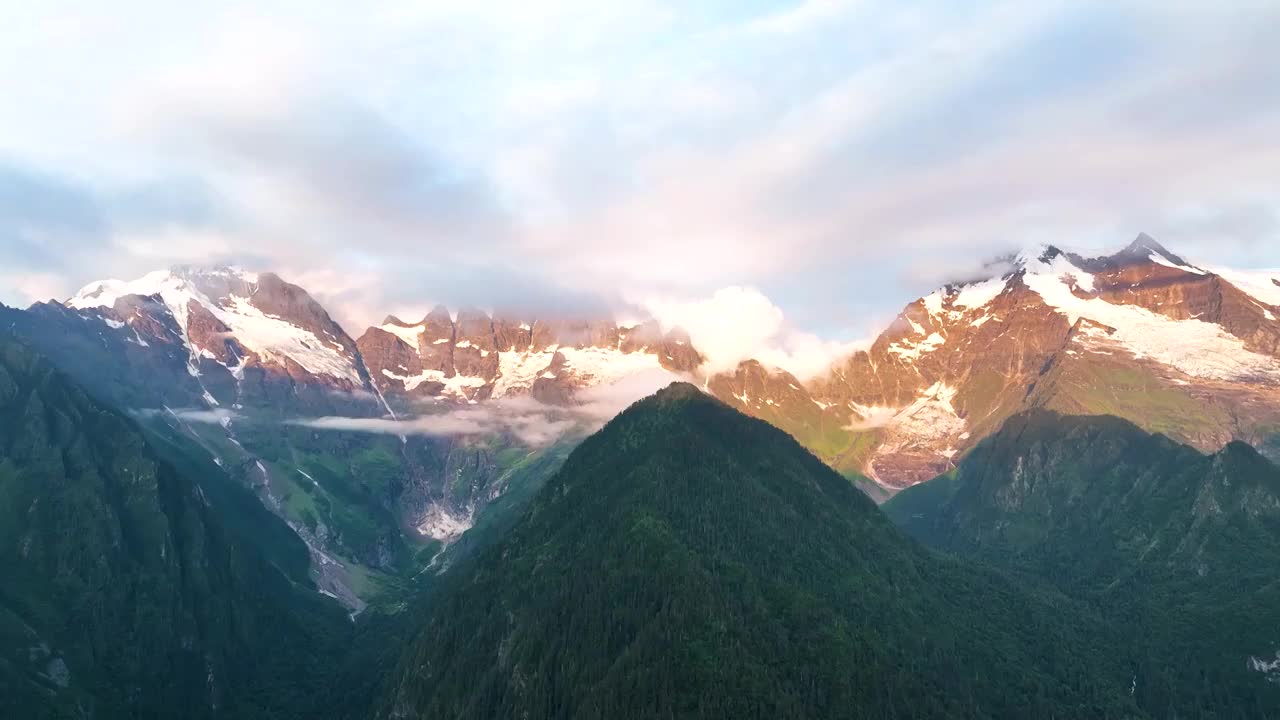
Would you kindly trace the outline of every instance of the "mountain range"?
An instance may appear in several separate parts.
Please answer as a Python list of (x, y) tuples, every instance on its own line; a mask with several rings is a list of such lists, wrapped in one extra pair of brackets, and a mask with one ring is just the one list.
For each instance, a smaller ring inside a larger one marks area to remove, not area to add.
[(38, 303), (24, 310), (0, 307), (0, 326), (24, 340), (105, 403), (133, 412), (147, 428), (192, 437), (308, 542), (317, 583), (358, 611), (385, 586), (432, 563), (435, 549), (455, 543), (501, 495), (529, 482), (515, 497), (526, 498), (573, 445), (619, 407), (591, 408), (595, 395), (640, 379), (645, 392), (674, 380), (688, 380), (731, 406), (778, 426), (878, 501), (951, 469), (982, 440), (1017, 413), (1039, 408), (1071, 415), (1113, 415), (1207, 452), (1241, 440), (1275, 460), (1280, 454), (1280, 273), (1238, 271), (1194, 265), (1143, 234), (1117, 254), (1093, 259), (1048, 246), (992, 262), (981, 276), (941, 288), (908, 304), (870, 346), (837, 360), (826, 372), (805, 380), (750, 358), (728, 372), (709, 372), (694, 337), (658, 323), (536, 317), (437, 307), (416, 323), (390, 316), (353, 339), (307, 291), (274, 275), (223, 267), (176, 267), (129, 281), (93, 281), (67, 300)]
[[(1280, 644), (1265, 631), (1279, 620), (1273, 566), (1280, 561), (1280, 470), (1273, 461), (1274, 305), (1260, 274), (1207, 271), (1142, 238), (1117, 256), (1089, 259), (1051, 249), (1009, 258), (984, 279), (948, 287), (910, 304), (876, 343), (808, 382), (751, 360), (729, 373), (705, 375), (695, 338), (657, 325), (496, 320), (479, 312), (434, 310), (419, 324), (389, 319), (353, 341), (306, 292), (275, 277), (227, 269), (173, 269), (133, 283), (95, 283), (71, 300), (0, 312), (0, 551), (9, 574), (0, 592), (0, 714), (18, 717), (332, 717), (336, 718), (505, 717), (1266, 718), (1280, 702)], [(605, 402), (609, 390), (645, 376), (668, 386), (626, 407)]]
[(133, 280), (90, 283), (72, 298), (4, 312), (0, 321), (119, 404), (134, 407), (265, 409), (319, 415), (383, 416), (413, 411), (417, 403), (468, 404), (526, 396), (548, 404), (573, 405), (577, 392), (646, 373), (689, 379), (735, 407), (783, 428), (839, 472), (875, 481), (865, 486), (880, 498), (945, 471), (1008, 417), (1034, 407), (1074, 414), (1112, 414), (1207, 451), (1237, 439), (1249, 443), (1275, 459), (1280, 446), (1280, 273), (1195, 266), (1144, 234), (1117, 254), (1089, 258), (1048, 246), (991, 263), (984, 277), (947, 285), (908, 304), (869, 347), (836, 361), (828, 371), (804, 380), (749, 358), (729, 372), (706, 373), (695, 338), (652, 321), (628, 325), (602, 318), (569, 321), (436, 308), (414, 324), (391, 316), (353, 340), (306, 291), (271, 274), (184, 266)]

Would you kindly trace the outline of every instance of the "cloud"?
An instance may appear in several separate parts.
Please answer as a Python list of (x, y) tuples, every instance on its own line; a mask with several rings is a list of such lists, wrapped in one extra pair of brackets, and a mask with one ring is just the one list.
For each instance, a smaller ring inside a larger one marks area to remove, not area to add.
[(105, 221), (92, 194), (74, 180), (52, 174), (39, 172), (17, 165), (0, 162), (0, 258), (8, 268), (34, 269), (46, 272), (55, 272), (65, 268), (67, 254), (81, 252), (101, 236)]
[(209, 262), (242, 257), (230, 219), (206, 185), (189, 178), (173, 177), (136, 184), (122, 183), (106, 192), (74, 176), (51, 173), (0, 161), (0, 301), (18, 302), (67, 297), (84, 277), (109, 277), (123, 270), (128, 277), (137, 257), (146, 257), (163, 266), (175, 262)]
[(358, 334), (363, 324), (434, 303), (616, 308), (620, 297), (673, 298), (678, 305), (736, 285), (759, 288), (786, 317), (779, 336), (760, 341), (745, 327), (715, 355), (728, 363), (742, 345), (764, 344), (794, 368), (820, 366), (825, 341), (846, 339), (915, 296), (1005, 250), (1040, 241), (1100, 250), (1121, 246), (1140, 230), (1175, 239), (1179, 253), (1215, 262), (1280, 265), (1280, 229), (1265, 216), (1268, 199), (1280, 192), (1274, 138), (1280, 125), (1280, 48), (1269, 36), (1280, 17), (1276, 4), (933, 2), (813, 0), (773, 3), (554, 0), (548, 3), (412, 4), (376, 0), (361, 7), (227, 3), (216, 8), (149, 8), (147, 31), (126, 22), (134, 13), (88, 6), (69, 12), (16, 4), (0, 9), (0, 24), (24, 28), (23, 37), (0, 48), (0, 67), (41, 67), (41, 72), (0, 75), (7, 111), (0, 125), (4, 153), (29, 177), (0, 194), (0, 254), (4, 298), (47, 292), (59, 276), (68, 292), (103, 275), (134, 276), (176, 260), (228, 261), (325, 283), (307, 286)]
[(743, 360), (756, 359), (767, 365), (781, 368), (804, 380), (814, 377), (829, 368), (833, 362), (858, 348), (861, 343), (825, 341), (814, 335), (796, 330), (786, 324), (783, 311), (758, 290), (746, 287), (726, 287), (703, 299), (693, 300), (645, 299), (638, 303), (654, 316), (666, 330), (681, 328), (688, 332), (692, 343), (707, 359), (701, 370), (711, 373), (731, 371)]
[(182, 421), (209, 424), (226, 425), (231, 422), (240, 419), (240, 414), (225, 408), (213, 408), (209, 409), (201, 408), (166, 408), (162, 409), (142, 409), (134, 411), (140, 415), (148, 416), (155, 415), (167, 415)]
[(664, 370), (636, 374), (617, 383), (586, 388), (578, 392), (573, 405), (563, 406), (547, 405), (527, 396), (489, 401), (483, 404), (458, 407), (438, 407), (426, 414), (398, 419), (330, 416), (289, 420), (288, 424), (320, 430), (359, 432), (396, 435), (469, 436), (504, 433), (512, 435), (527, 445), (537, 447), (548, 445), (570, 434), (586, 434), (597, 429), (632, 403), (653, 393), (680, 378)]
[(803, 0), (796, 5), (750, 20), (743, 26), (742, 31), (767, 35), (790, 34), (812, 30), (817, 24), (838, 19), (855, 6), (851, 0)]
[(252, 198), (241, 192), (238, 200), (276, 227), (310, 232), (313, 240), (344, 247), (361, 237), (377, 237), (380, 251), (404, 256), (463, 236), (492, 242), (503, 226), (502, 211), (482, 179), (450, 164), (376, 112), (346, 98), (301, 96), (289, 100), (275, 113), (256, 108), (248, 114), (214, 101), (174, 107), (172, 102), (162, 102), (163, 111), (152, 116), (152, 129), (166, 134), (187, 152), (202, 154), (211, 167), (232, 176), (243, 175), (253, 177)]

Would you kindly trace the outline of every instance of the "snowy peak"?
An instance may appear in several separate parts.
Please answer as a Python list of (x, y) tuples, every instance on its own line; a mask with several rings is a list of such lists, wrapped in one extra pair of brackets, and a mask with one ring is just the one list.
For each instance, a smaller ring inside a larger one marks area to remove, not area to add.
[[(272, 273), (254, 273), (231, 267), (176, 266), (168, 270), (152, 272), (133, 281), (107, 280), (88, 284), (64, 305), (84, 312), (101, 314), (108, 324), (124, 322), (144, 343), (143, 326), (171, 326), (188, 352), (190, 375), (199, 377), (202, 360), (213, 360), (239, 379), (248, 367), (262, 368), (298, 381), (325, 384), (341, 389), (352, 389), (364, 386), (364, 374), (355, 343), (307, 292)], [(150, 334), (161, 341), (173, 340), (151, 328)], [(148, 306), (141, 301), (148, 299), (159, 302)]]
[(613, 383), (644, 372), (690, 373), (703, 361), (682, 332), (662, 333), (655, 322), (623, 327), (612, 321), (575, 321), (493, 316), (475, 308), (463, 308), (454, 316), (440, 305), (414, 326), (393, 318), (367, 330), (357, 343), (375, 385), (385, 395), (405, 394), (454, 401), (472, 402), (527, 394), (541, 401), (559, 404), (572, 402), (576, 392), (582, 388)]
[(64, 304), (79, 309), (113, 306), (118, 298), (129, 295), (146, 296), (161, 296), (178, 293), (198, 293), (214, 299), (223, 299), (234, 295), (251, 296), (258, 281), (258, 275), (228, 266), (205, 266), (177, 265), (165, 270), (154, 271), (132, 281), (113, 279), (98, 281), (88, 284)]
[(1193, 271), (1197, 270), (1181, 257), (1171, 252), (1153, 238), (1145, 233), (1140, 233), (1136, 239), (1115, 257), (1122, 256), (1133, 259), (1137, 262), (1148, 261), (1169, 267), (1174, 267)]
[(687, 334), (648, 322), (624, 325), (607, 319), (553, 319), (437, 306), (417, 321), (388, 316), (355, 341), (346, 335), (307, 292), (271, 273), (252, 273), (231, 267), (176, 267), (127, 282), (112, 279), (90, 284), (64, 304), (49, 309), (90, 333), (115, 341), (117, 355), (148, 355), (146, 374), (165, 364), (209, 403), (280, 403), (312, 390), (306, 402), (312, 408), (364, 395), (352, 390), (376, 390), (381, 408), (421, 399), (465, 404), (520, 395), (555, 404), (576, 403), (580, 391), (650, 372), (690, 377), (722, 400), (785, 429), (834, 467), (900, 487), (935, 477), (1013, 414), (1034, 406), (1078, 414), (1114, 414), (1207, 450), (1280, 426), (1280, 271), (1239, 271), (1192, 264), (1144, 233), (1114, 254), (1089, 257), (1046, 244), (990, 263), (979, 278), (950, 284), (909, 303), (871, 346), (836, 363), (827, 374), (805, 382), (752, 360), (713, 378), (696, 375), (704, 360)]
[(1172, 260), (1180, 260), (1152, 237), (1144, 232), (1142, 232), (1122, 251), (1131, 253), (1138, 252), (1157, 253)]
[[(1085, 257), (1075, 253), (1064, 253), (1054, 249), (1057, 253), (1065, 256), (1074, 266), (1091, 273), (1115, 273), (1133, 268), (1149, 268), (1157, 266), (1191, 274), (1203, 275), (1204, 271), (1192, 265), (1178, 255), (1170, 251), (1144, 232), (1123, 249), (1111, 255), (1095, 257)], [(1171, 274), (1164, 270), (1165, 275)]]
[(1280, 325), (1279, 273), (1246, 273), (1197, 267), (1144, 234), (1115, 254), (1089, 258), (1048, 245), (1022, 252), (990, 279), (947, 286), (908, 305), (868, 350), (856, 353), (823, 377), (806, 384), (813, 401), (824, 408), (827, 423), (841, 423), (846, 432), (844, 450), (827, 435), (817, 441), (836, 449), (823, 458), (896, 487), (922, 481), (948, 469), (960, 455), (1020, 408), (1035, 404), (1077, 414), (1115, 414), (1211, 451), (1226, 441), (1280, 426)]

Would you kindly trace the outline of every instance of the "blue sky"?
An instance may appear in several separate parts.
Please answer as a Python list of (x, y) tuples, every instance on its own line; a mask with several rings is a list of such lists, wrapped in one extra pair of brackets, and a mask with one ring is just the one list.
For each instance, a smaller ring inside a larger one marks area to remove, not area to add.
[(64, 295), (103, 276), (129, 277), (176, 262), (228, 262), (277, 272), (317, 292), (354, 334), (389, 311), (413, 318), (436, 301), (534, 309), (664, 307), (677, 315), (727, 307), (742, 318), (744, 341), (817, 358), (875, 330), (905, 302), (1007, 250), (1047, 241), (1085, 250), (1116, 248), (1144, 230), (1192, 260), (1280, 268), (1280, 7), (1272, 2), (884, 2), (880, 0), (798, 0), (794, 2), (432, 2), (175, 4), (124, 0), (112, 3), (0, 3), (0, 252), (0, 301), (15, 304)]

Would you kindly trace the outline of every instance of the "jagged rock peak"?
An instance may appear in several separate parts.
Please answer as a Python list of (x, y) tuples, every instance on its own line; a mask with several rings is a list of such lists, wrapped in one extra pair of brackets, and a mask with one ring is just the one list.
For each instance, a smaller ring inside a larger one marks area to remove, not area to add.
[(442, 304), (438, 304), (429, 311), (422, 321), (423, 324), (436, 323), (447, 324), (452, 324), (453, 320), (452, 316), (448, 308)]
[(1126, 248), (1126, 250), (1144, 249), (1167, 254), (1168, 250), (1152, 237), (1144, 232), (1140, 232), (1137, 236)]
[(1149, 235), (1144, 232), (1139, 234), (1133, 241), (1120, 252), (1117, 256), (1128, 256), (1145, 259), (1154, 253), (1178, 265), (1189, 265), (1184, 259), (1170, 251)]

